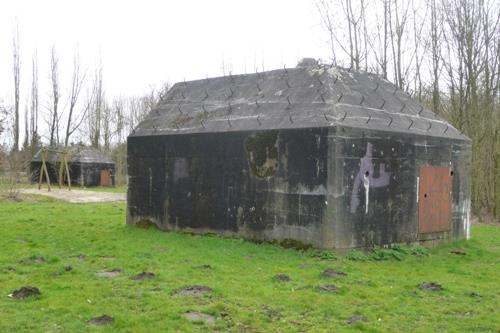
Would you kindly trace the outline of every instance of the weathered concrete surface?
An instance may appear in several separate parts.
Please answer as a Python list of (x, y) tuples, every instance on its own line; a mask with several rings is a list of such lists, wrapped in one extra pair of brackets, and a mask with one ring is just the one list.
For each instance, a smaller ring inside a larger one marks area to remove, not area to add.
[[(398, 243), (437, 243), (448, 240), (470, 238), (471, 141), (457, 130), (389, 82), (370, 74), (331, 67), (319, 66), (201, 80), (175, 84), (163, 101), (128, 138), (128, 167), (129, 177), (127, 223), (134, 225), (156, 225), (159, 229), (198, 232), (213, 232), (258, 240), (291, 240), (321, 248), (349, 248), (383, 246)], [(429, 167), (440, 171), (452, 190), (426, 189), (421, 184), (434, 184), (433, 177), (423, 178), (422, 170)], [(445, 228), (425, 227), (428, 223), (419, 212), (425, 210)]]
[[(292, 240), (322, 248), (350, 248), (421, 242), (431, 244), (446, 240), (468, 238), (470, 225), (469, 220), (470, 177), (464, 176), (470, 174), (470, 143), (404, 134), (394, 135), (386, 132), (344, 128), (313, 128), (307, 129), (229, 133), (193, 134), (167, 137), (163, 140), (153, 137), (129, 137), (129, 183), (128, 224), (151, 223), (164, 230), (184, 230), (192, 232), (215, 232), (226, 235), (237, 235), (254, 240)], [(446, 230), (430, 233), (419, 232), (419, 202), (427, 199), (418, 197), (420, 168), (427, 165), (448, 168), (452, 173), (452, 200), (447, 202), (452, 213)]]
[(74, 190), (68, 191), (68, 189), (56, 189), (52, 188), (50, 192), (46, 188), (41, 190), (35, 189), (22, 189), (21, 193), (31, 194), (42, 195), (50, 197), (72, 203), (86, 203), (109, 202), (122, 202), (126, 200), (126, 194), (122, 193), (96, 192), (92, 191)]

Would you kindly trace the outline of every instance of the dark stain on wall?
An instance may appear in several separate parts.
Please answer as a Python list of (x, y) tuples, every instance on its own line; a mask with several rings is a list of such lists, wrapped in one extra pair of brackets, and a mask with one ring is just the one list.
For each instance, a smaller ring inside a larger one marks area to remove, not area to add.
[(252, 175), (263, 178), (272, 176), (276, 173), (278, 161), (278, 152), (277, 147), (278, 131), (270, 131), (268, 132), (256, 133), (246, 139), (245, 145), (247, 157)]

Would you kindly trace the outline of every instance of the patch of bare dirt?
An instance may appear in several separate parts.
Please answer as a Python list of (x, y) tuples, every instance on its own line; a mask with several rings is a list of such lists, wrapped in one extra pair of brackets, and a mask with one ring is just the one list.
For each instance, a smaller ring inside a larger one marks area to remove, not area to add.
[(333, 293), (338, 291), (338, 289), (335, 285), (331, 284), (325, 284), (327, 285), (322, 285), (318, 286), (318, 290), (321, 292), (329, 293)]
[(24, 298), (39, 296), (40, 292), (38, 288), (29, 286), (24, 286), (26, 287), (21, 287), (20, 289), (13, 291), (11, 294), (7, 295), (11, 298), (16, 299), (26, 299)]
[(350, 325), (360, 322), (364, 322), (368, 320), (366, 316), (360, 315), (355, 315), (353, 316), (347, 320), (347, 323)]
[(143, 272), (131, 277), (132, 280), (136, 280), (140, 281), (148, 279), (151, 279), (155, 277), (155, 274), (151, 272)]
[(423, 290), (438, 291), (444, 290), (441, 284), (434, 282), (424, 282), (419, 285), (419, 288)]
[(19, 194), (15, 196), (10, 195), (6, 195), (2, 194), (1, 196), (0, 194), (0, 201), (5, 202), (20, 203), (18, 202), (29, 201), (22, 197)]
[(136, 222), (135, 221), (135, 226), (141, 228), (146, 229), (153, 228), (157, 228), (157, 225), (153, 222), (151, 220), (145, 219), (143, 219)]
[(105, 270), (97, 272), (96, 275), (100, 277), (111, 278), (112, 278), (116, 277), (120, 275), (122, 271), (122, 269), (116, 268), (117, 269), (109, 270)]
[(329, 269), (325, 269), (321, 274), (322, 276), (327, 277), (339, 277), (348, 275), (345, 272), (339, 271), (333, 269), (327, 268)]
[(262, 311), (269, 319), (274, 320), (278, 320), (282, 318), (282, 315), (280, 311), (276, 309), (274, 309), (266, 305), (262, 306)]
[(126, 201), (126, 194), (122, 193), (98, 192), (91, 191), (85, 190), (72, 190), (52, 188), (50, 192), (46, 190), (30, 189), (22, 189), (21, 193), (33, 194), (46, 196), (72, 203), (82, 203), (105, 202), (115, 202)]
[(209, 314), (198, 312), (188, 312), (184, 314), (184, 316), (185, 318), (190, 321), (200, 321), (208, 324), (212, 324), (215, 323), (216, 318), (213, 316)]
[(212, 288), (206, 286), (196, 285), (192, 285), (194, 286), (189, 286), (177, 289), (173, 291), (173, 294), (179, 295), (190, 296), (198, 296), (213, 292)]
[(86, 255), (82, 254), (77, 255), (71, 256), (69, 257), (71, 258), (75, 258), (79, 260), (83, 260), (82, 261), (86, 259)]
[(277, 274), (273, 276), (273, 280), (283, 282), (287, 282), (291, 281), (291, 279), (287, 274), (283, 274), (281, 273), (282, 274)]
[(95, 317), (89, 320), (88, 323), (93, 325), (100, 326), (112, 324), (114, 322), (114, 318), (105, 314), (106, 315), (98, 316), (100, 317)]
[(47, 259), (45, 257), (41, 256), (33, 256), (27, 259), (20, 260), (20, 263), (25, 263), (23, 264), (30, 263), (43, 263), (47, 262)]
[(15, 268), (11, 266), (8, 266), (4, 268), (3, 267), (2, 272), (6, 273), (11, 272), (15, 272), (16, 270)]

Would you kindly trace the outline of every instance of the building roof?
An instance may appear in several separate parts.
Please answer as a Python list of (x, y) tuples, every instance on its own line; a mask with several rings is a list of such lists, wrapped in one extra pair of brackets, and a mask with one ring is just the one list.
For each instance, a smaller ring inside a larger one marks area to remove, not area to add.
[(304, 62), (296, 68), (287, 68), (259, 73), (228, 76), (176, 83), (169, 91), (162, 101), (135, 130), (130, 136), (175, 135), (195, 133), (324, 127), (340, 126), (417, 134), (421, 135), (466, 140), (470, 140), (447, 122), (391, 83), (374, 74), (308, 62)]
[(53, 147), (46, 147), (39, 150), (33, 157), (32, 161), (37, 162), (41, 162), (41, 154), (43, 149), (47, 149), (47, 162), (53, 163), (58, 161), (59, 157), (58, 151), (59, 152), (66, 150), (68, 153), (68, 162), (73, 163), (93, 163), (114, 164), (115, 162), (106, 154), (96, 149), (82, 146), (72, 146), (67, 148)]

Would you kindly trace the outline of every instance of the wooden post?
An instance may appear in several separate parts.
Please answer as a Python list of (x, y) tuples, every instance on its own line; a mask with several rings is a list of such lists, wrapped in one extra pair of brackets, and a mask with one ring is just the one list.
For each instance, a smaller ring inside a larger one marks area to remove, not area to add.
[(42, 150), (40, 155), (41, 155), (42, 164), (39, 171), (39, 182), (38, 187), (39, 191), (41, 189), (41, 185), (43, 180), (43, 166), (45, 162), (44, 159), (44, 151)]
[(69, 168), (67, 160), (67, 152), (65, 152), (64, 155), (64, 164), (66, 172), (67, 179), (68, 183), (68, 190), (71, 190), (71, 179), (70, 175)]
[(46, 163), (47, 157), (47, 152), (44, 148), (41, 153), (42, 163), (42, 164), (40, 172), (39, 185), (39, 189), (40, 191), (43, 180), (43, 175), (45, 174), (48, 187), (48, 191), (51, 191), (50, 182), (49, 176)]
[(60, 154), (59, 155), (59, 164), (58, 177), (59, 189), (63, 188), (62, 187), (63, 181), (63, 179), (64, 163), (63, 162), (64, 152)]

